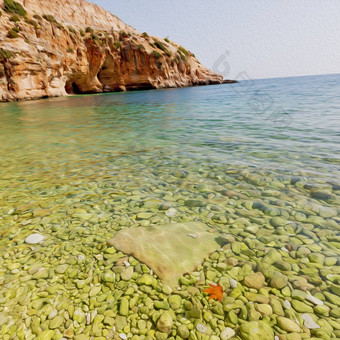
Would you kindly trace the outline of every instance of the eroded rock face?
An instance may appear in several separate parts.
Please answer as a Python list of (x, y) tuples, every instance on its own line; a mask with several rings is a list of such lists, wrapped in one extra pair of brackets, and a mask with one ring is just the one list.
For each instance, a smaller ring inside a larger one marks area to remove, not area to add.
[[(97, 6), (82, 0), (65, 0), (59, 1), (27, 0), (19, 1), (27, 11), (26, 17), (19, 16), (20, 21), (14, 22), (9, 19), (14, 14), (3, 11), (4, 3), (0, 0), (1, 15), (0, 30), (0, 101), (32, 99), (67, 95), (67, 93), (93, 93), (139, 89), (175, 87), (222, 83), (222, 76), (216, 74), (202, 66), (192, 53), (173, 42), (139, 33), (133, 28), (125, 24), (116, 17)], [(9, 37), (9, 31), (15, 28), (18, 37)]]

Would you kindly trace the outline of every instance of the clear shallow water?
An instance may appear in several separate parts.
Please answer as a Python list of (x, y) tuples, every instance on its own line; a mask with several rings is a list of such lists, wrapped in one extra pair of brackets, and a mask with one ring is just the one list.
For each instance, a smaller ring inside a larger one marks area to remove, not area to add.
[[(107, 294), (108, 288), (101, 280), (102, 273), (113, 265), (105, 255), (105, 241), (121, 228), (197, 220), (221, 231), (231, 234), (251, 251), (240, 252), (229, 246), (217, 262), (234, 255), (239, 262), (246, 261), (252, 263), (272, 248), (279, 250), (285, 246), (292, 251), (287, 261), (293, 266), (284, 273), (289, 277), (307, 277), (315, 292), (328, 291), (333, 283), (326, 275), (340, 274), (339, 212), (340, 198), (340, 75), (259, 80), (241, 84), (82, 96), (15, 103), (0, 104), (0, 233), (1, 269), (0, 324), (10, 325), (1, 334), (18, 325), (34, 336), (49, 328), (50, 321), (41, 319), (39, 311), (29, 316), (31, 310), (44, 310), (31, 305), (49, 288), (56, 286), (62, 297), (87, 313), (100, 308), (100, 302), (90, 303), (85, 292), (75, 286), (75, 281), (88, 278), (87, 287), (100, 285), (102, 294)], [(310, 252), (319, 254), (322, 259), (321, 268), (307, 263), (297, 255), (298, 247), (307, 247), (305, 258)], [(56, 328), (62, 334), (71, 324), (77, 334), (94, 332), (74, 325), (64, 314), (65, 307), (60, 309), (64, 321)], [(40, 233), (45, 237), (42, 243), (31, 248), (23, 240), (32, 233)], [(244, 278), (243, 265), (235, 273), (218, 271), (215, 282), (221, 277), (234, 277), (240, 281)], [(9, 302), (12, 293), (20, 299), (20, 293), (28, 298), (22, 303)], [(115, 289), (125, 290), (130, 282), (119, 280), (119, 274)], [(36, 266), (47, 270), (48, 274), (39, 276), (29, 268)], [(40, 326), (32, 327), (32, 315), (39, 315)], [(119, 312), (120, 296), (110, 308)], [(49, 295), (49, 303), (55, 307), (58, 303)], [(66, 264), (66, 273), (56, 267)], [(333, 302), (328, 301), (333, 309), (340, 307)], [(337, 319), (337, 313), (326, 317)], [(213, 334), (219, 335), (219, 331), (212, 328)], [(32, 282), (38, 286), (34, 289), (30, 286)], [(131, 327), (124, 332), (131, 335)], [(149, 213), (147, 217), (138, 214)], [(112, 330), (106, 325), (103, 329)]]

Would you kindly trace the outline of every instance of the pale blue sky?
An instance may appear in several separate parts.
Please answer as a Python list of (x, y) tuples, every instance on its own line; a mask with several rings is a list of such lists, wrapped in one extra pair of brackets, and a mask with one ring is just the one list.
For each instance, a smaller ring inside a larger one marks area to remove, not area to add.
[[(204, 65), (220, 71), (227, 78), (236, 78), (239, 72), (245, 72), (252, 78), (260, 78), (335, 73), (340, 73), (340, 1), (336, 0), (231, 0), (173, 0), (169, 1), (151, 0), (92, 0), (141, 32), (145, 31), (150, 34), (162, 37), (168, 37), (192, 51)], [(225, 56), (225, 51), (229, 51), (229, 57)]]

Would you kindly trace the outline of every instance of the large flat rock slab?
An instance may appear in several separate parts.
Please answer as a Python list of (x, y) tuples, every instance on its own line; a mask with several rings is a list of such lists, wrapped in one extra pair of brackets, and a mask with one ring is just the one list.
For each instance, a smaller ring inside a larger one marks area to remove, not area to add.
[(209, 232), (207, 226), (200, 222), (187, 222), (185, 223), (176, 223), (172, 224), (148, 227), (141, 227), (124, 229), (116, 233), (107, 243), (126, 254), (133, 256), (150, 267), (159, 278), (164, 282), (174, 287), (178, 282), (179, 277), (185, 273), (194, 271), (197, 266), (201, 264), (204, 258), (217, 249), (221, 247), (221, 239), (218, 232)]

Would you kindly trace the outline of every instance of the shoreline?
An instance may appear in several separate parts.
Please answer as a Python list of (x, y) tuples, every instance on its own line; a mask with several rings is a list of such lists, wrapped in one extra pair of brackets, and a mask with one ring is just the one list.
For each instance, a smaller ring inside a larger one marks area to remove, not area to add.
[(59, 98), (63, 98), (75, 96), (79, 96), (107, 94), (111, 93), (132, 92), (144, 91), (155, 90), (176, 89), (185, 88), (205, 86), (220, 85), (239, 83), (239, 81), (226, 79), (221, 82), (212, 82), (208, 84), (195, 84), (186, 86), (170, 87), (151, 88), (151, 87), (142, 88), (111, 91), (96, 92), (92, 93), (91, 92), (87, 93), (82, 93), (78, 94), (74, 93), (57, 95), (51, 96), (41, 96), (34, 98), (16, 98), (12, 99), (10, 98), (6, 100), (0, 100), (0, 106), (2, 102), (3, 103), (9, 103), (18, 102), (33, 101), (46, 99)]

